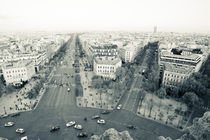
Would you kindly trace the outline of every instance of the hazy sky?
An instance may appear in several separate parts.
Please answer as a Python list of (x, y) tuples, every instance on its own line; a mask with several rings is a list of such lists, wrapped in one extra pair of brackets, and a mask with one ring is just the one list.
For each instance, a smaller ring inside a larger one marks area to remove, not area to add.
[(0, 0), (0, 31), (47, 30), (69, 30), (67, 31), (76, 30), (127, 30), (148, 31), (152, 31), (154, 26), (157, 25), (159, 31), (196, 32), (210, 32), (210, 0)]

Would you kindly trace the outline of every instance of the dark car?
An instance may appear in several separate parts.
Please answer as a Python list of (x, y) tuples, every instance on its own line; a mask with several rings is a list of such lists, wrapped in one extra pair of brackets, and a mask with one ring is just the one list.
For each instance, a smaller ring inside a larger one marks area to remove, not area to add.
[(126, 127), (129, 129), (134, 129), (132, 130), (136, 129), (136, 126), (130, 125), (129, 125)]
[(53, 126), (52, 128), (51, 126), (50, 132), (54, 132), (59, 130), (61, 128), (58, 126)]
[(20, 113), (15, 113), (11, 115), (11, 117), (15, 117), (20, 116)]
[(105, 110), (100, 113), (102, 114), (107, 114), (111, 113), (107, 110)]
[(96, 115), (92, 116), (92, 119), (99, 119), (101, 117), (99, 115)]
[(80, 132), (82, 133), (77, 134), (77, 137), (88, 137), (88, 134), (84, 132)]

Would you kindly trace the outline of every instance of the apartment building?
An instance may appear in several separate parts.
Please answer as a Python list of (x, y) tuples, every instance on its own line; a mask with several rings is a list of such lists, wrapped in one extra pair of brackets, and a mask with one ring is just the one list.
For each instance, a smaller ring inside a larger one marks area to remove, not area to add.
[(175, 65), (184, 66), (192, 67), (194, 70), (194, 72), (198, 72), (200, 68), (203, 61), (202, 55), (198, 54), (193, 54), (181, 55), (177, 55), (172, 53), (168, 51), (163, 51), (161, 52), (160, 61), (160, 66), (161, 70), (164, 70), (164, 65), (167, 64), (171, 64)]
[[(165, 85), (169, 85), (176, 86), (179, 82), (180, 84), (182, 79), (183, 80), (187, 78), (191, 73), (199, 71), (203, 62), (203, 58), (202, 55), (198, 54), (186, 53), (179, 55), (174, 54), (168, 51), (165, 50), (161, 52), (160, 61), (159, 59), (160, 69), (160, 79), (162, 80), (162, 84)], [(171, 79), (172, 79), (174, 84), (171, 84), (170, 78)], [(169, 81), (166, 80), (169, 79)], [(168, 82), (169, 84), (166, 83)], [(173, 75), (173, 79), (172, 77)], [(183, 78), (184, 76), (185, 78)]]
[(120, 58), (118, 57), (114, 57), (102, 56), (100, 57), (95, 57), (94, 60), (94, 71), (96, 75), (105, 77), (115, 79), (115, 73), (117, 68), (120, 67), (121, 67), (122, 63)]
[(182, 84), (184, 81), (185, 80), (190, 76), (193, 71), (194, 71), (192, 67), (182, 66), (167, 64), (165, 65), (165, 69), (163, 73), (162, 85), (166, 87), (171, 87), (173, 88)]
[(3, 76), (5, 80), (7, 85), (9, 84), (18, 85), (22, 84), (23, 81), (28, 81), (35, 73), (34, 62), (32, 61), (15, 61), (7, 63), (2, 66)]

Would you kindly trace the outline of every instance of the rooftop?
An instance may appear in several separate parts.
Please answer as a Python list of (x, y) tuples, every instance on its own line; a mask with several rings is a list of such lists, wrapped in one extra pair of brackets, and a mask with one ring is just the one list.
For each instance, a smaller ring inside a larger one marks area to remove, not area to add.
[(105, 45), (101, 46), (92, 46), (93, 49), (117, 49), (118, 46), (116, 45)]
[(34, 62), (29, 60), (27, 61), (12, 61), (7, 63), (3, 65), (4, 69), (18, 68), (27, 66), (31, 64), (32, 63)]
[(121, 62), (121, 59), (118, 57), (112, 57), (106, 56), (102, 56), (100, 57), (95, 57), (95, 59), (94, 59), (97, 64), (101, 64), (114, 65), (119, 62)]
[(182, 59), (195, 61), (200, 58), (200, 55), (196, 54), (183, 55), (179, 55), (173, 54), (167, 51), (162, 51), (161, 53), (161, 57), (165, 57), (178, 59)]

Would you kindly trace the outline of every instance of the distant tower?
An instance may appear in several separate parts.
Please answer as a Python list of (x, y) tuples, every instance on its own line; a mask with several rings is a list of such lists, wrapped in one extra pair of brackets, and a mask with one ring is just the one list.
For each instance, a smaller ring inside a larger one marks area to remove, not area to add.
[(154, 30), (153, 33), (157, 33), (157, 26), (154, 26)]

